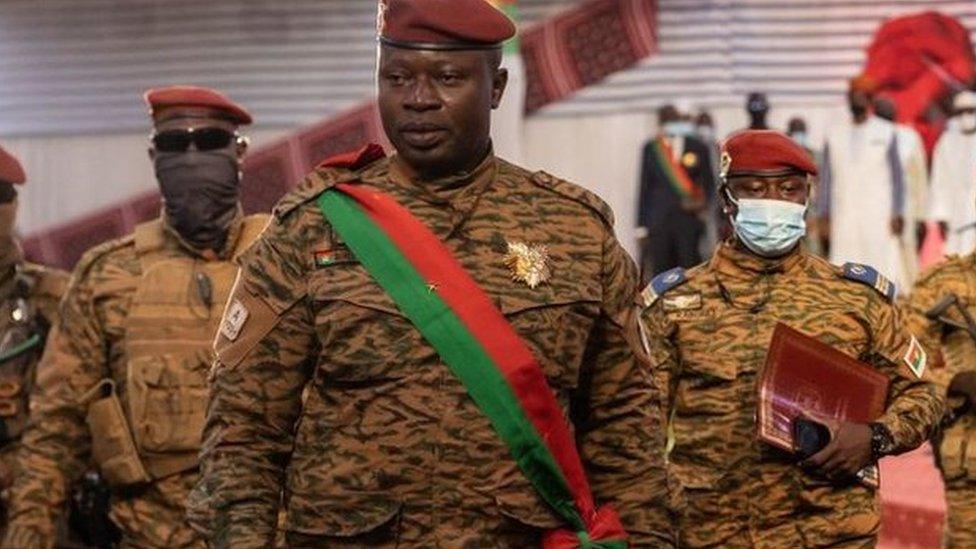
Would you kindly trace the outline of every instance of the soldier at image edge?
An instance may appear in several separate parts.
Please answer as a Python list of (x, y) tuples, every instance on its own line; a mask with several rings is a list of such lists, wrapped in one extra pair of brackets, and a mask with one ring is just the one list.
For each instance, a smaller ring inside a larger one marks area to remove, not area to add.
[(185, 500), (196, 481), (213, 337), (238, 268), (233, 260), (247, 248), (267, 223), (267, 216), (244, 216), (239, 200), (240, 168), (248, 143), (237, 130), (252, 121), (245, 109), (214, 90), (189, 86), (174, 86), (149, 90), (145, 95), (153, 125), (149, 151), (163, 200), (163, 211), (157, 219), (137, 226), (132, 235), (96, 246), (85, 254), (76, 267), (56, 325), (38, 369), (37, 381), (30, 400), (31, 417), (17, 461), (18, 473), (12, 489), (10, 526), (1, 546), (13, 549), (48, 548), (54, 545), (54, 524), (70, 487), (93, 462), (111, 489), (110, 518), (121, 534), (121, 546), (163, 548), (205, 547), (205, 541), (185, 520)]

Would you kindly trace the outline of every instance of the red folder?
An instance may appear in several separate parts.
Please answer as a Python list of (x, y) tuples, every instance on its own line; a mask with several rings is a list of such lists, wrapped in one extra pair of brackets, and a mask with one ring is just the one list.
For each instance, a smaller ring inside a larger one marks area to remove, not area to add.
[(780, 323), (775, 328), (759, 386), (758, 411), (758, 436), (763, 441), (787, 451), (794, 452), (793, 431), (793, 420), (804, 412), (809, 413), (814, 421), (818, 415), (852, 422), (867, 423), (874, 421), (884, 413), (889, 387), (889, 378), (873, 367), (863, 363), (813, 338)]

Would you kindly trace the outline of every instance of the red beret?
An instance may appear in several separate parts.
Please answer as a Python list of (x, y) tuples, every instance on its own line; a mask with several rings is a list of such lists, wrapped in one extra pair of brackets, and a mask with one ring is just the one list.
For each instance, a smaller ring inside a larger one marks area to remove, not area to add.
[(222, 94), (212, 89), (193, 86), (172, 86), (168, 87), (150, 89), (144, 94), (144, 98), (150, 109), (150, 115), (155, 116), (158, 110), (167, 107), (199, 107), (210, 108), (220, 111), (233, 121), (239, 124), (252, 124), (252, 118), (248, 111)]
[(23, 184), (26, 180), (26, 175), (19, 161), (12, 155), (0, 146), (0, 181), (6, 182), (12, 184)]
[(377, 30), (380, 41), (391, 46), (414, 49), (458, 50), (495, 48), (515, 35), (516, 29), (512, 21), (503, 13), (484, 0), (380, 0), (378, 5)]
[(798, 172), (816, 175), (818, 170), (810, 154), (805, 149), (784, 133), (772, 130), (743, 130), (732, 135), (722, 145), (721, 169), (723, 177), (743, 175), (775, 176)]

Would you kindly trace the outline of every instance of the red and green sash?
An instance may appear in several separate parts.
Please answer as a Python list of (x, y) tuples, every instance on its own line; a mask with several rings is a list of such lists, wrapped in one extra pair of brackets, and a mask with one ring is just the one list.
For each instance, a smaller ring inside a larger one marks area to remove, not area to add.
[(360, 262), (434, 348), (457, 377), (509, 449), (519, 467), (548, 505), (573, 528), (546, 533), (544, 548), (586, 548), (615, 549), (627, 547), (626, 534), (615, 512), (609, 507), (596, 508), (568, 425), (536, 358), (485, 293), (434, 234), (405, 208), (383, 193), (349, 184), (340, 184), (322, 194), (317, 205)]
[(692, 180), (680, 162), (680, 159), (675, 159), (672, 149), (665, 138), (659, 138), (653, 141), (653, 150), (659, 165), (669, 184), (677, 195), (683, 200), (704, 201), (704, 190)]

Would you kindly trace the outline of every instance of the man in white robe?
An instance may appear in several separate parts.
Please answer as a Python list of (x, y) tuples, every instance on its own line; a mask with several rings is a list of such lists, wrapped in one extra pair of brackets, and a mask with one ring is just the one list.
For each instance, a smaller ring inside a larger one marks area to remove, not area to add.
[(956, 95), (953, 105), (954, 115), (935, 147), (933, 158), (930, 197), (928, 207), (928, 216), (930, 220), (938, 222), (945, 238), (945, 254), (966, 254), (976, 246), (976, 210), (972, 207), (976, 200), (976, 93), (964, 91)]
[(848, 101), (852, 116), (852, 121), (829, 130), (824, 153), (824, 168), (821, 174), (820, 210), (829, 229), (829, 259), (834, 263), (854, 262), (870, 265), (893, 281), (900, 290), (908, 291), (916, 270), (914, 239), (906, 233), (906, 216), (916, 208), (911, 203), (897, 138), (898, 132), (894, 124), (873, 114), (870, 89), (862, 80), (854, 80), (848, 93)]

